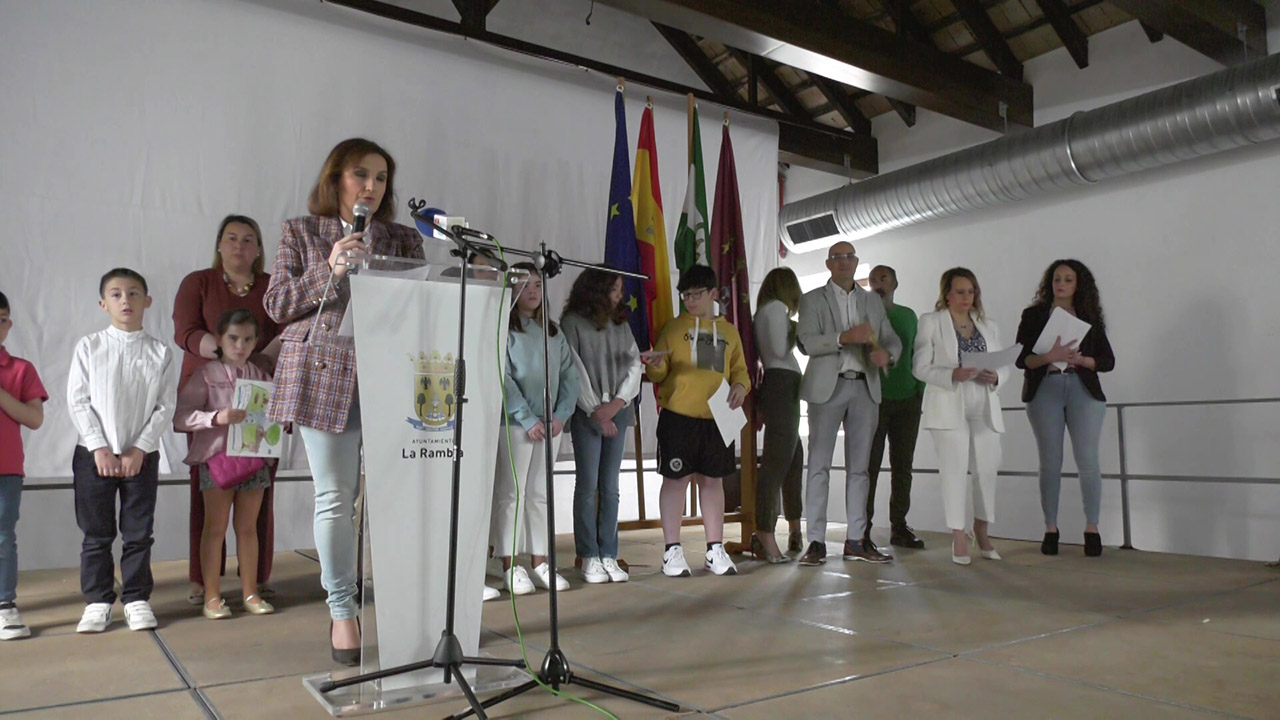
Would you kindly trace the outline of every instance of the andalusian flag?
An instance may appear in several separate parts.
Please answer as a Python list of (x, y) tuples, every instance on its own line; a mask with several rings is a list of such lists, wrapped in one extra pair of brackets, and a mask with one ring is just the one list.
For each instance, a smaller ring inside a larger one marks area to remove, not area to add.
[(704, 170), (697, 108), (690, 95), (690, 137), (688, 183), (683, 208), (675, 236), (674, 247), (677, 268), (682, 273), (694, 264), (711, 266), (711, 255), (707, 229), (708, 217)]
[(714, 200), (714, 212), (710, 235), (711, 245), (715, 253), (720, 305), (727, 320), (735, 326), (741, 337), (746, 364), (754, 388), (758, 386), (760, 380), (750, 306), (750, 284), (746, 258), (740, 199), (735, 162), (726, 112)]
[[(606, 222), (605, 262), (620, 270), (639, 273), (648, 271), (642, 270), (641, 253), (637, 237), (631, 197), (630, 164), (623, 98), (623, 88), (619, 83), (615, 98), (616, 134)], [(647, 349), (651, 347), (646, 303), (641, 301), (646, 291), (638, 279), (623, 277), (624, 296), (623, 303), (628, 309), (630, 325), (638, 347)]]
[(640, 253), (641, 272), (652, 278), (644, 284), (651, 338), (656, 338), (666, 323), (673, 318), (673, 303), (665, 227), (659, 183), (657, 152), (653, 124), (651, 101), (643, 112), (637, 152), (632, 199), (635, 215), (635, 232)]

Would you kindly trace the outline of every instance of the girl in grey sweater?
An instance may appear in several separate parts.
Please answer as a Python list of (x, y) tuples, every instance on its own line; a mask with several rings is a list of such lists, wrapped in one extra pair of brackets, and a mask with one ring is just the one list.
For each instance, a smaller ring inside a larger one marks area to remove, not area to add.
[(560, 323), (565, 337), (579, 364), (581, 385), (576, 409), (570, 421), (575, 459), (574, 528), (576, 552), (581, 561), (581, 575), (587, 583), (624, 582), (630, 578), (617, 562), (619, 486), (620, 466), (626, 443), (626, 430), (635, 422), (632, 402), (639, 393), (642, 373), (641, 355), (631, 331), (623, 301), (623, 278), (601, 270), (587, 269), (576, 279)]

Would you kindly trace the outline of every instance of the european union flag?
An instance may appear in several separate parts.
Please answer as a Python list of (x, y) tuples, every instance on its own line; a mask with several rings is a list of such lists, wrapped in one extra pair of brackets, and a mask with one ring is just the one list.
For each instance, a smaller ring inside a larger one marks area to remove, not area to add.
[[(605, 242), (605, 262), (620, 270), (637, 273), (642, 271), (631, 197), (631, 170), (626, 127), (622, 87), (618, 86), (615, 98), (616, 135), (609, 195)], [(640, 280), (623, 277), (623, 303), (627, 308), (631, 328), (638, 346), (642, 351), (651, 348), (643, 287)]]

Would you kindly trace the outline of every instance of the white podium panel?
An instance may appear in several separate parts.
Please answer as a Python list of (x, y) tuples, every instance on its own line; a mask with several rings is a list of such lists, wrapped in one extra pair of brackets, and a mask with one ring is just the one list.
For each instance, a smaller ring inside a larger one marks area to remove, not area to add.
[[(459, 324), (459, 287), (456, 280), (440, 282), (356, 275), (351, 280), (364, 453), (368, 522), (374, 587), (378, 665), (383, 669), (430, 658), (445, 626), (454, 430), (458, 409), (455, 371)], [(465, 413), (459, 511), (455, 632), (467, 656), (478, 653), (483, 585), (496, 454), (494, 450), (501, 419), (500, 379), (507, 334), (507, 313), (500, 284), (468, 281), (465, 349), (468, 403)], [(381, 680), (385, 689), (442, 682), (443, 672), (432, 670)]]

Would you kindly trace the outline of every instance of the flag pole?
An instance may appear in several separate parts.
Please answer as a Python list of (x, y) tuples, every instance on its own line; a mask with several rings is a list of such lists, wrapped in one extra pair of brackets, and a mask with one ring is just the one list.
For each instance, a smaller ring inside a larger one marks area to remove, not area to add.
[(686, 175), (688, 166), (693, 164), (693, 147), (694, 119), (695, 99), (694, 94), (690, 93), (686, 96), (688, 101), (687, 108), (687, 152)]

